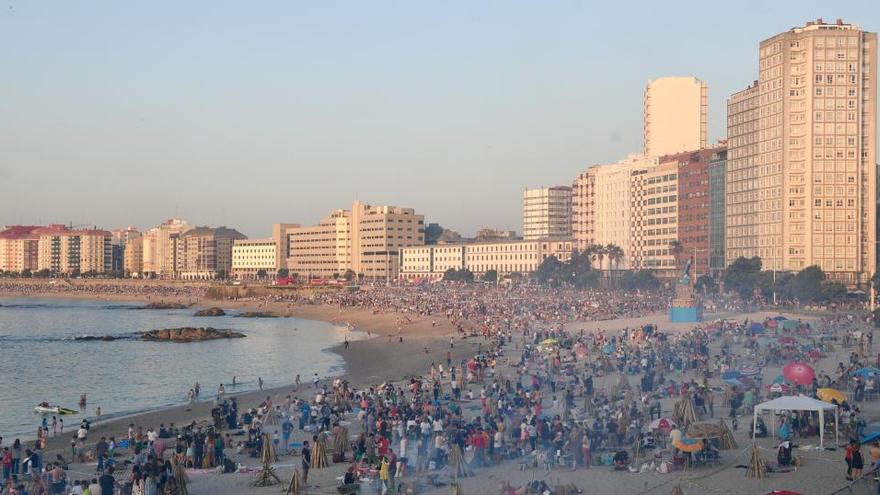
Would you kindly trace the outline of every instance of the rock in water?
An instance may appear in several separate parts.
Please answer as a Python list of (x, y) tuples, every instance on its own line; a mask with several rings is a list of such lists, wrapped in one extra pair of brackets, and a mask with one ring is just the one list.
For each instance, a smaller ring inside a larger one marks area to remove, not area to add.
[(95, 336), (87, 335), (85, 336), (75, 336), (73, 341), (113, 341), (117, 340), (117, 337), (107, 335), (103, 336)]
[(193, 315), (196, 317), (210, 317), (225, 316), (226, 314), (221, 308), (217, 307), (210, 307), (212, 308), (203, 309), (198, 311)]
[(186, 327), (181, 328), (159, 329), (140, 333), (141, 339), (147, 341), (172, 342), (181, 343), (197, 342), (220, 339), (242, 338), (246, 335), (236, 331), (225, 329), (217, 329), (209, 327), (204, 328)]
[(188, 306), (184, 304), (180, 303), (158, 302), (151, 302), (138, 309), (158, 310), (181, 309), (186, 309)]

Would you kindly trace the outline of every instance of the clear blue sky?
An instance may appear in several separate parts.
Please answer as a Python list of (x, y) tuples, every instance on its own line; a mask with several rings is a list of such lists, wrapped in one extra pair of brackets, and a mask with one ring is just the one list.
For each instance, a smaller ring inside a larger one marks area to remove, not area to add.
[(669, 75), (694, 75), (709, 83), (710, 141), (725, 137), (725, 98), (757, 77), (757, 42), (819, 16), (831, 21), (838, 17), (872, 31), (880, 30), (880, 8), (876, 0), (853, 1), (617, 2), (530, 1), (338, 2), (153, 1), (149, 2), (2, 0), (0, 10), (0, 223), (72, 222), (112, 228), (130, 224), (145, 228), (175, 214), (201, 224), (234, 226), (250, 236), (267, 235), (273, 221), (314, 223), (332, 208), (345, 207), (354, 199), (414, 207), (431, 221), (468, 233), (484, 225), (521, 229), (520, 198), (523, 187), (568, 183), (590, 164), (614, 161), (642, 148), (642, 91), (648, 79)]

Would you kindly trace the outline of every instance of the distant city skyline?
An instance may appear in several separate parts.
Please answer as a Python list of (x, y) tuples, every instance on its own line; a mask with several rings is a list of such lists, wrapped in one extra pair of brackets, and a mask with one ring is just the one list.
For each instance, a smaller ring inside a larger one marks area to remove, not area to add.
[(69, 223), (111, 229), (133, 225), (143, 230), (175, 216), (197, 225), (229, 226), (251, 237), (267, 237), (275, 222), (315, 223), (329, 211), (358, 201), (415, 208), (428, 221), (470, 235), (483, 226), (521, 230), (523, 189), (569, 184), (589, 165), (615, 162), (642, 149), (643, 92), (647, 81), (666, 76), (694, 76), (708, 84), (709, 145), (726, 136), (726, 99), (758, 77), (755, 65), (759, 41), (819, 17), (831, 22), (839, 18), (870, 31), (880, 30), (880, 9), (870, 0), (834, 4), (813, 1), (743, 2), (721, 14), (698, 2), (643, 6), (508, 2), (446, 4), (262, 3), (256, 6), (217, 2), (83, 5), (12, 1), (0, 13), (0, 61), (6, 69), (0, 88), (0, 224)]

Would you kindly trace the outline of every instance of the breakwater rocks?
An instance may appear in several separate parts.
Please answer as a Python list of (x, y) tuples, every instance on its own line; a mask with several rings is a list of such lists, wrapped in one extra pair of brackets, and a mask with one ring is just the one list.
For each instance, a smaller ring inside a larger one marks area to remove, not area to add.
[(243, 312), (234, 316), (244, 318), (278, 318), (279, 316), (275, 314), (267, 312), (250, 311), (248, 312)]
[(84, 342), (95, 341), (114, 341), (120, 338), (113, 336), (106, 335), (108, 336), (99, 336), (85, 335), (83, 336), (78, 336), (74, 337), (74, 341), (80, 341)]
[(174, 342), (184, 343), (205, 341), (221, 339), (244, 338), (244, 334), (236, 331), (225, 329), (217, 329), (209, 327), (184, 327), (177, 328), (153, 330), (141, 333), (140, 338), (145, 341)]
[(214, 317), (225, 316), (226, 314), (222, 308), (216, 307), (210, 307), (212, 308), (203, 309), (198, 311), (193, 315), (196, 317)]

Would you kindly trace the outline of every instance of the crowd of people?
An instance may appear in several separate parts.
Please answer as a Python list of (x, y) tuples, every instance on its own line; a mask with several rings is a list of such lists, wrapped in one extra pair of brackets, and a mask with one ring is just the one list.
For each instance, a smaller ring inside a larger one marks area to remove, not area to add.
[[(770, 321), (720, 320), (696, 325), (687, 332), (663, 332), (656, 323), (618, 330), (580, 331), (577, 321), (598, 321), (654, 315), (668, 306), (668, 296), (656, 293), (630, 294), (613, 291), (579, 291), (528, 286), (502, 288), (486, 285), (436, 284), (423, 286), (380, 287), (354, 292), (340, 290), (272, 297), (275, 302), (355, 308), (399, 315), (400, 321), (447, 319), (459, 333), (448, 342), (451, 350), (463, 338), (478, 340), (473, 356), (457, 361), (448, 352), (444, 361), (431, 363), (424, 371), (392, 382), (356, 386), (343, 379), (319, 379), (276, 402), (269, 396), (255, 408), (240, 411), (238, 402), (219, 392), (207, 423), (142, 429), (131, 425), (123, 441), (101, 438), (87, 454), (82, 443), (74, 441), (71, 453), (76, 460), (96, 462), (96, 485), (111, 476), (119, 493), (148, 494), (165, 493), (174, 481), (172, 461), (191, 469), (235, 470), (235, 460), (258, 459), (266, 441), (271, 441), (280, 455), (299, 453), (305, 483), (311, 466), (312, 447), (333, 443), (349, 465), (343, 482), (373, 477), (386, 490), (398, 490), (400, 481), (410, 473), (482, 468), (509, 461), (544, 467), (637, 469), (636, 459), (645, 452), (672, 452), (665, 467), (695, 460), (674, 446), (673, 425), (658, 426), (653, 423), (667, 416), (669, 400), (691, 399), (697, 420), (724, 416), (733, 430), (758, 401), (775, 393), (765, 385), (764, 369), (792, 360), (816, 362), (838, 347), (851, 348), (850, 359), (833, 369), (819, 370), (813, 384), (794, 386), (792, 392), (815, 396), (819, 387), (832, 386), (853, 392), (852, 399), (840, 404), (841, 424), (833, 425), (855, 440), (845, 454), (851, 478), (860, 476), (860, 434), (864, 432), (864, 419), (857, 405), (880, 387), (880, 379), (854, 377), (855, 369), (880, 365), (880, 355), (872, 352), (873, 336), (864, 319), (847, 313), (784, 329)], [(30, 479), (30, 493), (96, 493), (92, 479), (71, 480), (62, 458), (43, 466), (41, 457), (23, 471), (20, 460), (40, 451), (38, 444), (28, 454), (19, 443), (3, 449), (4, 495)], [(792, 441), (817, 434), (816, 419), (807, 414), (792, 413), (780, 416), (778, 430), (790, 432), (780, 445), (780, 467), (791, 462)], [(724, 379), (728, 371), (754, 369), (749, 380), (733, 384)], [(719, 456), (717, 441), (705, 440), (700, 456)], [(871, 447), (871, 462), (880, 461), (880, 448)], [(359, 431), (352, 437), (347, 432), (353, 424)]]

